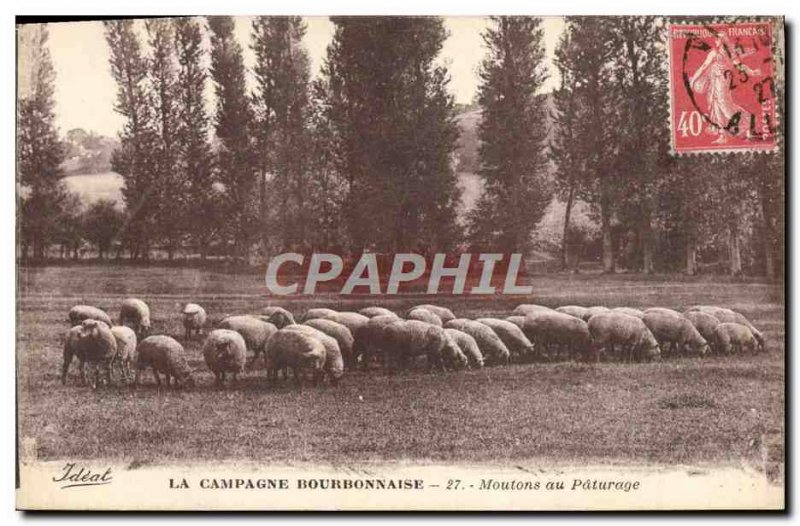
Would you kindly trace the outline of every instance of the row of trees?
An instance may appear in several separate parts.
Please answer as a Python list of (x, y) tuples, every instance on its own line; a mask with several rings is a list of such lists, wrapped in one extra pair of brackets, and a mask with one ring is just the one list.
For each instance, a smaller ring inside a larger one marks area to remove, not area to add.
[[(680, 270), (695, 273), (697, 258), (728, 261), (731, 273), (741, 273), (745, 256), (770, 276), (783, 265), (783, 159), (781, 155), (737, 155), (676, 158), (668, 154), (667, 88), (664, 21), (651, 17), (570, 17), (555, 54), (562, 85), (549, 98), (542, 90), (547, 77), (542, 20), (534, 17), (493, 17), (483, 36), (487, 53), (480, 66), (478, 172), (485, 185), (476, 206), (462, 224), (456, 213), (461, 199), (453, 164), (458, 134), (447, 68), (437, 61), (447, 35), (441, 18), (333, 17), (334, 33), (320, 77), (311, 81), (309, 58), (302, 44), (306, 26), (299, 17), (258, 17), (251, 22), (250, 40), (256, 63), (248, 73), (231, 17), (147, 19), (142, 32), (132, 20), (104, 21), (112, 73), (118, 85), (116, 109), (126, 120), (111, 164), (124, 178), (125, 219), (118, 236), (132, 258), (147, 259), (156, 247), (169, 254), (218, 252), (258, 260), (278, 251), (441, 251), (460, 247), (503, 252), (525, 251), (554, 196), (565, 203), (561, 264), (569, 267), (591, 243), (570, 218), (578, 202), (587, 203), (599, 226), (603, 269)], [(42, 32), (36, 88), (20, 102), (20, 182), (29, 189), (22, 206), (23, 239), (38, 253), (55, 239), (55, 224), (72, 208), (60, 182), (60, 157), (52, 110), (53, 73)], [(212, 115), (207, 114), (204, 93), (210, 80), (217, 101)]]

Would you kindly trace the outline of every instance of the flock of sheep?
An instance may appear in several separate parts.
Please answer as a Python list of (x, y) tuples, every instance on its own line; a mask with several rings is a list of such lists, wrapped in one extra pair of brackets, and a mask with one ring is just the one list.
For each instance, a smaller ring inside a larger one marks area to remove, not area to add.
[[(259, 314), (228, 316), (206, 335), (202, 350), (205, 363), (221, 385), (229, 373), (234, 380), (262, 358), (269, 380), (291, 371), (299, 386), (309, 375), (315, 384), (326, 378), (334, 384), (342, 378), (346, 369), (361, 367), (405, 368), (423, 359), (431, 369), (451, 370), (521, 362), (548, 361), (567, 359), (598, 361), (601, 357), (623, 361), (651, 360), (666, 355), (748, 352), (764, 351), (764, 336), (741, 314), (726, 308), (711, 306), (695, 306), (682, 313), (666, 308), (646, 309), (567, 306), (553, 308), (523, 303), (507, 318), (458, 319), (450, 309), (434, 305), (420, 305), (405, 311), (405, 319), (384, 307), (368, 307), (356, 312), (340, 312), (325, 308), (312, 308), (302, 316), (303, 324), (296, 323), (293, 314), (280, 306), (266, 307)], [(82, 379), (95, 388), (101, 380), (111, 384), (114, 366), (127, 384), (134, 368), (134, 385), (138, 384), (142, 370), (151, 369), (156, 383), (161, 384), (160, 374), (165, 374), (167, 385), (194, 385), (193, 373), (182, 344), (169, 335), (151, 335), (149, 305), (138, 299), (126, 299), (121, 306), (119, 324), (115, 327), (107, 313), (96, 307), (78, 304), (69, 311), (70, 328), (66, 335), (61, 380), (65, 384), (70, 364), (78, 357)], [(204, 308), (191, 302), (182, 309), (185, 341), (201, 336), (209, 321)]]

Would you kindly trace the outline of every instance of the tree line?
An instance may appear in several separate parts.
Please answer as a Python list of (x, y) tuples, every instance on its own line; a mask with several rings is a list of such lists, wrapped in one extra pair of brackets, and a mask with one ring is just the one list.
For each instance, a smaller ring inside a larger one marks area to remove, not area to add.
[[(456, 105), (448, 90), (448, 68), (438, 60), (447, 33), (442, 19), (431, 17), (331, 17), (335, 30), (320, 75), (312, 81), (309, 56), (303, 45), (306, 26), (300, 17), (256, 17), (249, 28), (255, 66), (247, 70), (232, 17), (146, 19), (142, 35), (132, 20), (103, 21), (112, 74), (118, 86), (115, 109), (125, 120), (111, 166), (124, 177), (122, 216), (103, 224), (117, 226), (110, 239), (133, 259), (147, 260), (158, 248), (171, 259), (180, 254), (220, 255), (259, 263), (278, 251), (331, 251), (340, 253), (475, 250), (513, 252), (532, 250), (532, 236), (554, 197), (566, 203), (560, 259), (563, 268), (573, 268), (597, 246), (604, 270), (698, 271), (698, 260), (726, 260), (729, 273), (741, 274), (744, 267), (772, 276), (783, 266), (783, 156), (742, 154), (675, 158), (669, 154), (665, 21), (652, 17), (568, 17), (554, 60), (562, 80), (549, 110), (543, 88), (548, 77), (542, 20), (535, 17), (493, 17), (483, 35), (486, 53), (481, 63), (477, 103), (481, 111), (477, 166), (484, 188), (472, 212), (459, 219), (460, 193), (454, 161), (457, 144)], [(59, 182), (61, 156), (53, 120), (53, 72), (42, 31), (35, 89), (19, 100), (19, 183), (27, 189), (20, 206), (22, 253), (42, 257), (47, 246), (63, 242), (59, 230), (76, 204)], [(598, 239), (572, 225), (571, 214), (578, 201), (588, 203), (601, 232)], [(208, 113), (204, 93), (209, 82), (217, 105)], [(106, 202), (94, 215), (111, 214)]]

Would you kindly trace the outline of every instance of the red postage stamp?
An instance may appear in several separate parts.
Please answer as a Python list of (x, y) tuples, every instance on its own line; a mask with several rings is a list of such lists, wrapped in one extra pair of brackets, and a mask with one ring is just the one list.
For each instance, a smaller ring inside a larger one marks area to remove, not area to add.
[(773, 50), (773, 30), (771, 22), (749, 22), (743, 23), (689, 25), (679, 24), (669, 26), (671, 129), (672, 151), (678, 154), (686, 153), (753, 150), (768, 151), (777, 148), (776, 131), (777, 123)]

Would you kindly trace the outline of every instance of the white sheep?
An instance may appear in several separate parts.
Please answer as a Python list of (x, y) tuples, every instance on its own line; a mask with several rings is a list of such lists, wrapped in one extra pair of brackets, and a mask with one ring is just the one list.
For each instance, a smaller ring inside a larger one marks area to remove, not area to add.
[(207, 315), (205, 309), (200, 305), (193, 303), (187, 303), (182, 310), (183, 318), (183, 323), (185, 331), (185, 340), (189, 341), (194, 333), (199, 336), (202, 332), (207, 320)]
[(120, 311), (120, 319), (119, 324), (131, 327), (137, 334), (140, 337), (148, 333), (151, 327), (150, 309), (148, 305), (142, 300), (135, 298), (128, 298), (123, 301)]
[(244, 339), (238, 332), (228, 329), (217, 329), (210, 332), (204, 343), (202, 352), (208, 368), (214, 373), (217, 384), (224, 384), (226, 372), (232, 374), (234, 384), (237, 380), (239, 374), (244, 372), (247, 356), (247, 347)]

